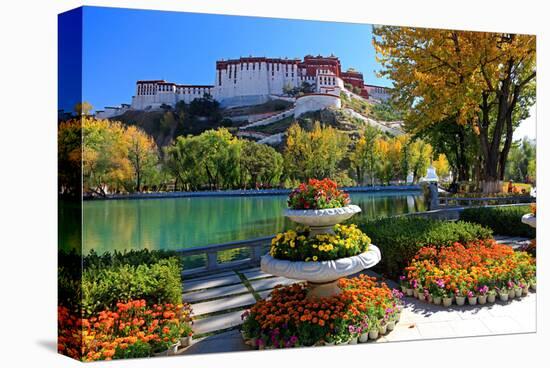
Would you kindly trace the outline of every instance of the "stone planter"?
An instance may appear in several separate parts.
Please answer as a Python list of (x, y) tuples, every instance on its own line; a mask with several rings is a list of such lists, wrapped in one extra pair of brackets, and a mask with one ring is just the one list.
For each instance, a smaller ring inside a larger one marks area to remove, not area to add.
[(529, 285), (525, 285), (522, 290), (522, 295), (524, 296), (528, 295), (529, 289)]
[(434, 297), (433, 298), (433, 303), (436, 305), (441, 305), (442, 303), (442, 297), (438, 296)]
[(442, 298), (442, 303), (444, 307), (450, 307), (452, 305), (453, 299), (452, 297), (446, 297)]
[(521, 298), (523, 291), (522, 289), (518, 287), (519, 288), (517, 288), (513, 291), (515, 291), (515, 297), (517, 298)]
[(531, 289), (536, 292), (536, 283), (532, 283), (530, 286)]
[(369, 333), (364, 333), (359, 336), (358, 341), (361, 343), (366, 343), (368, 341), (369, 337)]
[(379, 330), (377, 329), (369, 331), (368, 336), (370, 340), (376, 340), (378, 338), (379, 334)]
[(414, 292), (415, 291), (411, 288), (407, 288), (406, 291), (406, 295), (409, 296), (413, 296)]
[(513, 289), (509, 289), (508, 292), (510, 301), (511, 300), (515, 297), (515, 290)]
[(423, 292), (419, 292), (418, 295), (418, 299), (421, 301), (426, 301), (426, 296)]
[(479, 295), (478, 298), (478, 303), (481, 305), (483, 305), (487, 303), (487, 295)]
[(334, 234), (333, 226), (350, 218), (357, 213), (361, 212), (360, 206), (352, 205), (347, 205), (349, 206), (329, 209), (305, 210), (299, 210), (287, 209), (284, 211), (284, 215), (294, 222), (296, 222), (310, 227), (310, 237), (320, 234), (325, 234), (327, 233)]
[(496, 299), (496, 293), (489, 293), (487, 296), (487, 302), (490, 303), (495, 303)]
[(308, 297), (324, 297), (338, 294), (340, 291), (337, 284), (338, 279), (350, 275), (354, 274), (364, 269), (372, 267), (380, 261), (381, 257), (380, 250), (375, 246), (371, 244), (367, 252), (351, 257), (328, 261), (316, 262), (296, 262), (277, 259), (268, 254), (261, 257), (261, 270), (266, 273), (297, 280), (304, 280), (308, 281), (309, 287)]
[(393, 331), (395, 327), (396, 322), (394, 321), (389, 321), (386, 326), (387, 327), (387, 331)]
[(465, 303), (466, 297), (462, 296), (457, 296), (455, 297), (456, 303), (459, 306), (463, 306)]
[(530, 226), (534, 228), (536, 228), (536, 217), (534, 214), (530, 213), (531, 214), (526, 214), (522, 216), (521, 221), (521, 222)]
[(349, 345), (353, 345), (358, 343), (358, 337), (354, 337), (350, 339), (348, 343)]
[(472, 296), (474, 297), (468, 297), (468, 301), (469, 305), (476, 305), (477, 303), (477, 296)]
[(385, 335), (387, 332), (387, 326), (386, 324), (379, 326), (379, 334), (381, 335)]

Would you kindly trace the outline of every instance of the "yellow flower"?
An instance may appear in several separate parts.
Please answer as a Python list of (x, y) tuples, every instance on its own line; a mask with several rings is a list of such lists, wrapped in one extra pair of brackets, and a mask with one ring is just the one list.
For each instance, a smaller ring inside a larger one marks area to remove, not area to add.
[(313, 261), (317, 261), (318, 259), (318, 257), (317, 256), (313, 256)]

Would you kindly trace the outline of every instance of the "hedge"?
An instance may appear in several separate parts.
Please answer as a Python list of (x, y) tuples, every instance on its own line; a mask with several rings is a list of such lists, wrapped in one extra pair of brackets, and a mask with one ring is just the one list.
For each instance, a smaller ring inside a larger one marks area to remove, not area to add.
[(180, 261), (176, 258), (161, 259), (154, 263), (135, 265), (129, 264), (95, 267), (85, 269), (82, 276), (82, 310), (85, 317), (103, 310), (116, 308), (116, 302), (126, 302), (133, 300), (145, 299), (148, 305), (164, 303), (181, 304), (182, 290)]
[(521, 222), (521, 217), (526, 214), (531, 212), (530, 206), (524, 206), (489, 207), (469, 208), (461, 212), (460, 220), (467, 221), (483, 225), (493, 230), (494, 233), (500, 235), (517, 236), (522, 237), (535, 238), (536, 234), (536, 230)]
[(402, 274), (404, 269), (420, 248), (428, 245), (439, 246), (448, 246), (456, 242), (464, 243), (475, 240), (491, 238), (492, 234), (491, 230), (480, 225), (461, 221), (454, 222), (407, 216), (393, 217), (360, 222), (358, 226), (370, 237), (372, 241), (380, 250), (382, 254), (382, 259), (374, 269), (385, 276), (396, 280)]

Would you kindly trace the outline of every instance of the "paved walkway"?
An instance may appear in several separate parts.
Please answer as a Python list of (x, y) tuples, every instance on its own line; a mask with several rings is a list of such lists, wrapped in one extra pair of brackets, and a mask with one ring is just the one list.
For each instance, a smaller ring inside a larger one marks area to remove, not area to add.
[[(278, 284), (289, 285), (297, 281), (265, 274), (258, 267), (245, 270), (227, 272), (184, 281), (184, 289), (183, 300), (191, 304), (193, 311), (195, 338), (194, 344), (180, 353), (188, 354), (250, 350), (243, 342), (238, 328), (242, 323), (241, 314), (257, 301), (268, 296), (272, 289)], [(399, 322), (393, 331), (377, 340), (377, 342), (387, 342), (425, 339), (536, 332), (536, 294), (530, 293), (528, 296), (505, 303), (499, 302), (491, 305), (479, 306), (468, 306), (445, 308), (407, 297), (404, 298), (405, 306)], [(521, 244), (526, 240), (496, 237), (499, 242)], [(363, 273), (373, 276), (379, 276), (368, 270)], [(392, 281), (386, 281), (390, 287), (397, 287)]]

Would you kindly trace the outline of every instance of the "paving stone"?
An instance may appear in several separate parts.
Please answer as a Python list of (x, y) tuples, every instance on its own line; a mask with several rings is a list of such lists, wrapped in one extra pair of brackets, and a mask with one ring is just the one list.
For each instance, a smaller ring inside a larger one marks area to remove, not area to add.
[(417, 327), (420, 334), (421, 338), (429, 339), (438, 338), (443, 338), (456, 337), (456, 334), (449, 322), (430, 322), (426, 323), (418, 323), (416, 327)]
[(249, 280), (255, 279), (262, 278), (272, 277), (273, 275), (265, 273), (259, 268), (255, 268), (257, 269), (246, 270), (248, 271), (243, 271), (242, 274)]
[(206, 302), (192, 304), (193, 314), (195, 316), (212, 313), (235, 308), (240, 307), (248, 306), (254, 304), (256, 301), (252, 293), (224, 298)]
[(223, 333), (206, 337), (197, 341), (183, 353), (183, 355), (192, 354), (217, 353), (252, 350), (253, 348), (245, 344), (239, 330), (232, 330)]
[(208, 333), (233, 327), (237, 326), (242, 324), (241, 316), (245, 309), (236, 311), (224, 314), (208, 317), (201, 319), (194, 320), (193, 327), (195, 334)]
[(190, 276), (184, 277), (184, 282), (197, 281), (204, 281), (204, 280), (216, 278), (223, 277), (230, 275), (234, 275), (236, 273), (233, 271), (225, 271), (223, 272), (215, 273), (203, 276), (196, 277)]
[(276, 278), (271, 278), (254, 280), (250, 281), (250, 283), (255, 291), (260, 291), (268, 289), (273, 289), (277, 285), (281, 284), (282, 285), (290, 285), (301, 281), (289, 279), (282, 277), (274, 277)]
[(184, 293), (191, 291), (202, 289), (211, 288), (240, 283), (241, 279), (235, 273), (231, 272), (214, 278), (210, 278), (198, 280), (183, 281), (183, 285)]
[(415, 323), (404, 323), (400, 322), (396, 325), (395, 329), (385, 336), (386, 340), (390, 342), (398, 341), (402, 341), (417, 340), (422, 338), (417, 327)]
[(457, 337), (464, 337), (486, 335), (490, 335), (491, 331), (483, 323), (480, 319), (466, 319), (468, 320), (452, 321), (448, 322), (451, 327), (455, 332)]
[(242, 284), (237, 284), (233, 285), (225, 286), (203, 290), (195, 291), (183, 294), (183, 301), (191, 303), (198, 302), (204, 300), (237, 294), (241, 293), (245, 293), (249, 292), (246, 286)]
[(489, 317), (481, 319), (483, 323), (491, 332), (491, 334), (496, 334), (515, 333), (526, 332), (518, 322), (514, 318), (507, 316), (503, 317)]
[(258, 293), (258, 295), (262, 298), (260, 299), (264, 299), (268, 298), (271, 293), (272, 290), (270, 289), (271, 290), (266, 290)]
[(402, 312), (400, 320), (405, 323), (410, 322), (414, 323), (435, 322), (440, 322), (456, 320), (461, 320), (460, 313), (456, 310), (451, 308), (446, 308), (427, 303), (416, 301), (416, 304), (408, 303)]

